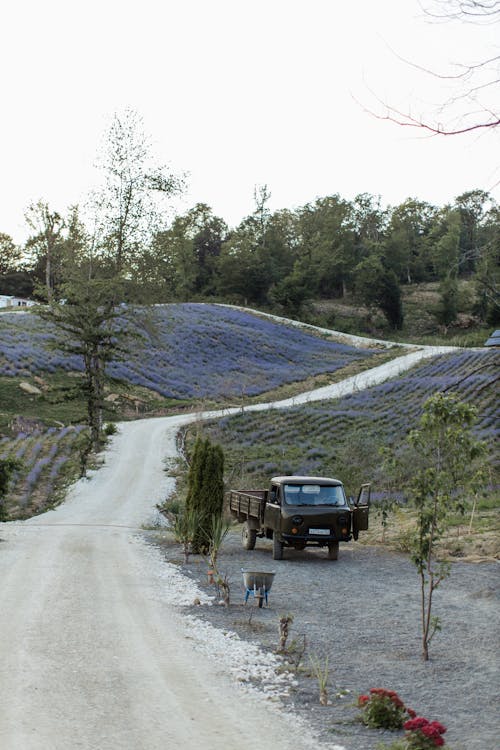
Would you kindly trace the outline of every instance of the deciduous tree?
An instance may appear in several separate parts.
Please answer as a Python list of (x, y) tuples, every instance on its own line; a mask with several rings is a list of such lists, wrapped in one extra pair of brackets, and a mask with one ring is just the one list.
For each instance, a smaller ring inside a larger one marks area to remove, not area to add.
[(432, 616), (433, 594), (448, 574), (450, 568), (436, 559), (436, 545), (448, 527), (452, 514), (464, 511), (467, 499), (467, 492), (477, 484), (477, 478), (483, 470), (485, 459), (485, 445), (475, 438), (472, 430), (476, 417), (475, 409), (451, 396), (438, 393), (426, 400), (418, 429), (409, 432), (406, 444), (407, 456), (410, 460), (411, 471), (402, 477), (407, 495), (416, 512), (416, 531), (412, 541), (412, 558), (420, 578), (420, 591), (422, 634), (422, 656), (424, 660), (429, 660), (429, 645), (435, 632), (440, 629), (440, 619)]

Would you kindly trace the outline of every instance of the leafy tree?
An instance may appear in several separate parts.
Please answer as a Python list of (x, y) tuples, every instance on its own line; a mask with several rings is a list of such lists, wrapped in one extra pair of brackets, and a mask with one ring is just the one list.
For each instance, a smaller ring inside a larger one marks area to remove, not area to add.
[(149, 142), (144, 132), (142, 119), (135, 110), (127, 109), (121, 114), (115, 114), (108, 132), (105, 147), (98, 164), (104, 175), (104, 186), (94, 194), (92, 212), (95, 217), (97, 243), (100, 251), (110, 262), (115, 273), (134, 270), (138, 258), (148, 245), (154, 233), (160, 229), (161, 219), (160, 203), (183, 189), (183, 180), (154, 162)]
[(375, 304), (381, 309), (390, 325), (395, 329), (401, 329), (403, 324), (403, 311), (400, 288), (395, 272), (384, 268), (383, 263), (376, 255), (372, 255), (360, 263), (355, 270), (356, 296), (366, 304)]
[(460, 245), (461, 221), (459, 212), (455, 209), (446, 206), (436, 214), (434, 224), (429, 235), (430, 254), (430, 258), (434, 267), (435, 275), (436, 279), (443, 279), (451, 275), (457, 277), (460, 265)]
[(482, 249), (483, 222), (485, 217), (487, 203), (491, 200), (488, 193), (482, 190), (473, 190), (458, 196), (455, 201), (461, 220), (461, 226), (459, 248), (459, 273), (470, 273), (474, 271), (481, 257)]
[(15, 244), (10, 236), (4, 233), (0, 233), (0, 276), (10, 273), (15, 272), (18, 268), (21, 257), (21, 250)]
[(458, 283), (456, 278), (451, 275), (441, 282), (440, 287), (441, 299), (435, 309), (434, 314), (439, 324), (446, 329), (456, 320), (458, 312)]
[(206, 294), (213, 291), (215, 283), (215, 265), (221, 251), (222, 243), (227, 233), (227, 226), (223, 220), (213, 215), (212, 210), (205, 204), (198, 204), (184, 215), (176, 217), (168, 230), (158, 233), (149, 254), (149, 269), (153, 283), (166, 284), (171, 296), (186, 301), (196, 294)]
[(429, 657), (429, 645), (435, 632), (440, 629), (439, 618), (432, 617), (433, 593), (449, 573), (449, 566), (436, 560), (436, 545), (448, 527), (453, 513), (464, 512), (468, 489), (475, 487), (485, 464), (485, 445), (474, 438), (472, 430), (476, 417), (475, 408), (452, 397), (438, 392), (425, 402), (419, 428), (410, 432), (406, 442), (406, 467), (409, 459), (413, 470), (402, 475), (403, 486), (417, 513), (415, 534), (413, 539), (411, 556), (420, 578), (421, 617), (422, 625), (422, 658), (427, 661)]
[(102, 417), (104, 401), (104, 389), (106, 378), (106, 364), (118, 356), (122, 348), (122, 343), (126, 335), (126, 324), (123, 319), (124, 311), (117, 306), (117, 302), (121, 297), (121, 289), (116, 281), (85, 279), (80, 278), (64, 284), (61, 290), (65, 301), (60, 303), (53, 302), (46, 308), (42, 308), (39, 314), (54, 326), (58, 334), (54, 346), (63, 352), (81, 357), (84, 368), (84, 379), (81, 387), (87, 404), (87, 421), (90, 428), (92, 450), (99, 450), (102, 438)]
[(427, 241), (436, 209), (427, 203), (410, 198), (393, 208), (387, 228), (386, 237), (383, 242), (384, 248), (384, 257), (386, 265), (395, 272), (400, 282), (409, 284), (425, 280), (428, 276)]
[(35, 256), (35, 258), (43, 268), (45, 294), (49, 302), (52, 300), (54, 288), (60, 279), (60, 264), (62, 232), (64, 225), (64, 220), (60, 214), (50, 210), (48, 203), (40, 200), (36, 203), (30, 205), (25, 215), (26, 221), (33, 233), (28, 240), (26, 246)]

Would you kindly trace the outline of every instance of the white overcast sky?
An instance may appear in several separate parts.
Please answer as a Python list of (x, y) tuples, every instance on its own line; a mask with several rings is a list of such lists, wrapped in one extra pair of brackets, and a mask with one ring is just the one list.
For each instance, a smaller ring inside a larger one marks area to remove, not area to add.
[(189, 189), (177, 209), (183, 212), (198, 202), (206, 202), (233, 227), (253, 210), (253, 186), (267, 184), (271, 192), (270, 208), (292, 208), (336, 192), (349, 200), (362, 191), (381, 196), (384, 205), (398, 203), (411, 196), (442, 205), (468, 189), (491, 189), (499, 180), (498, 131), (451, 138), (422, 138), (414, 131), (376, 120), (356, 102), (372, 106), (372, 90), (382, 99), (420, 115), (450, 95), (444, 84), (401, 63), (395, 53), (434, 70), (448, 71), (448, 63), (473, 62), (498, 53), (498, 27), (426, 23), (417, 0), (157, 0), (18, 0), (0, 4), (2, 39), (0, 50), (3, 112), (0, 121), (0, 230), (20, 242), (26, 237), (24, 212), (29, 203), (42, 198), (62, 214), (70, 204), (82, 202), (96, 180), (94, 162), (100, 142), (114, 112), (130, 107), (141, 113), (158, 161), (189, 173)]

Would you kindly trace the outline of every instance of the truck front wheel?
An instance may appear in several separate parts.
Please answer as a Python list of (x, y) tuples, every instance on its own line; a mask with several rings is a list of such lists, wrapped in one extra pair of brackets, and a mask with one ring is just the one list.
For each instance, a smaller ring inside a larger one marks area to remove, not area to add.
[(283, 551), (284, 545), (276, 532), (273, 535), (273, 560), (283, 560)]
[(255, 529), (252, 529), (247, 521), (244, 521), (242, 529), (242, 544), (244, 549), (248, 550), (252, 550), (255, 548), (257, 533)]
[(328, 559), (331, 560), (336, 560), (338, 559), (339, 549), (339, 541), (335, 541), (328, 544)]

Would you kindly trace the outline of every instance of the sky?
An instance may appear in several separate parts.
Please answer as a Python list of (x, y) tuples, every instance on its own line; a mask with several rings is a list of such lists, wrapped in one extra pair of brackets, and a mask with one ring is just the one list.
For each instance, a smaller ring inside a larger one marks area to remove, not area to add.
[(28, 234), (23, 214), (30, 203), (42, 199), (60, 213), (83, 201), (97, 181), (96, 157), (114, 113), (131, 107), (141, 115), (157, 161), (187, 175), (187, 190), (173, 208), (180, 213), (203, 201), (233, 227), (254, 210), (254, 187), (266, 184), (271, 194), (270, 210), (292, 209), (336, 192), (348, 200), (363, 192), (381, 196), (382, 205), (396, 205), (411, 196), (441, 206), (466, 191), (481, 187), (500, 201), (499, 129), (464, 136), (431, 138), (374, 117), (381, 100), (418, 116), (434, 116), (437, 106), (451, 96), (450, 82), (421, 72), (404, 60), (440, 73), (457, 72), (459, 63), (473, 63), (498, 53), (498, 26), (429, 22), (417, 0), (359, 0), (353, 3), (331, 0), (177, 0), (20, 0), (1, 4), (0, 23), (3, 32), (0, 53), (3, 111), (0, 120), (0, 230), (22, 243)]

